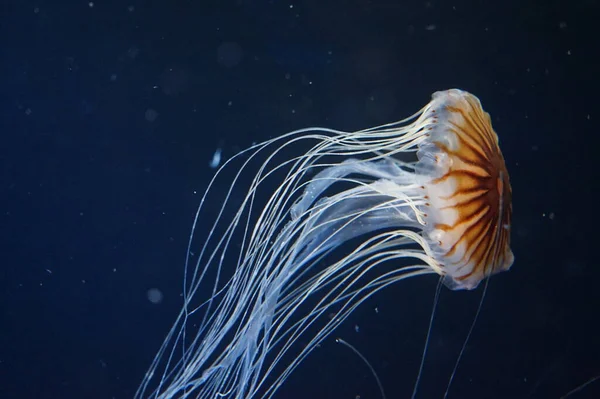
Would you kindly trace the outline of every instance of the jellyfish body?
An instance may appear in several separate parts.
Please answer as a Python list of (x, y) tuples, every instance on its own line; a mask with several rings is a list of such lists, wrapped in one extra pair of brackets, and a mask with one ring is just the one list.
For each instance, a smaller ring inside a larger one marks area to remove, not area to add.
[[(409, 119), (355, 133), (316, 128), (300, 130), (254, 146), (223, 165), (201, 201), (189, 245), (192, 252), (197, 225), (206, 221), (202, 212), (217, 178), (238, 159), (243, 164), (238, 168), (197, 256), (190, 255), (186, 263), (183, 308), (138, 390), (136, 397), (169, 398), (270, 398), (302, 360), (360, 304), (376, 292), (407, 277), (436, 273), (451, 289), (473, 289), (485, 278), (511, 267), (514, 258), (510, 249), (511, 191), (507, 170), (489, 117), (475, 96), (457, 89), (434, 93), (431, 102)], [(251, 183), (228, 219), (228, 204), (234, 200), (234, 189), (243, 179), (243, 173), (252, 170)], [(289, 148), (309, 143), (313, 145), (296, 156), (285, 158)], [(259, 160), (257, 169), (251, 169), (252, 162)], [(268, 190), (274, 180), (276, 189)]]

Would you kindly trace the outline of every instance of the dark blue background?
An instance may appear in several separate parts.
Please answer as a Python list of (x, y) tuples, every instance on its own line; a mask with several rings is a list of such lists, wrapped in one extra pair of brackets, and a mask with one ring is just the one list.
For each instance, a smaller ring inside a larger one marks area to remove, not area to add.
[[(18, 1), (2, 0), (0, 14), (0, 398), (130, 398), (179, 308), (185, 246), (199, 195), (214, 172), (208, 165), (215, 149), (222, 146), (225, 159), (251, 144), (294, 129), (314, 125), (354, 130), (407, 117), (425, 104), (433, 91), (459, 86), (478, 95), (493, 118), (511, 175), (514, 195), (513, 249), (517, 258), (512, 271), (492, 278), (481, 315), (450, 392), (450, 398), (557, 398), (600, 372), (597, 199), (598, 102), (598, 2), (593, 0), (425, 1), (362, 0), (292, 1), (267, 0), (109, 1)], [(363, 305), (336, 334), (355, 345), (377, 369), (389, 398), (409, 398), (418, 365), (437, 279), (433, 277), (400, 283)], [(373, 377), (355, 354), (330, 339), (305, 362), (281, 392), (281, 398), (379, 398)], [(441, 398), (482, 292), (443, 292), (418, 398)], [(599, 381), (573, 398), (600, 398)], [(146, 298), (151, 287), (163, 291), (165, 300), (156, 306)], [(229, 50), (239, 50), (240, 59), (232, 58)]]

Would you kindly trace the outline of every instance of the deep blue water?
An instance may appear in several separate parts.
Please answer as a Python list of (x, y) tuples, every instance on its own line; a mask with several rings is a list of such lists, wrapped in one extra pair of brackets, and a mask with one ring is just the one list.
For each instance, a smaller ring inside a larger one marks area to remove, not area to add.
[[(598, 125), (598, 1), (429, 1), (405, 2), (389, 0), (307, 1), (252, 0), (192, 1), (2, 1), (0, 15), (0, 399), (131, 398), (179, 308), (187, 240), (200, 194), (215, 171), (208, 164), (219, 146), (225, 159), (252, 144), (294, 129), (315, 125), (355, 130), (403, 118), (423, 107), (432, 92), (458, 86), (477, 95), (491, 114), (511, 176), (514, 211), (512, 244), (516, 259), (511, 271), (492, 278), (481, 314), (455, 378), (448, 398), (557, 398), (600, 373), (599, 272), (597, 257)], [(389, 398), (409, 398), (418, 367), (437, 279), (428, 277), (395, 285), (362, 306), (336, 333), (359, 349), (377, 370)], [(380, 398), (375, 380), (359, 358), (330, 338), (303, 364), (280, 393), (282, 398)], [(418, 398), (441, 398), (481, 296), (482, 290), (442, 293)], [(572, 398), (600, 398), (600, 380)], [(165, 296), (159, 305), (148, 300), (147, 292), (155, 287)]]

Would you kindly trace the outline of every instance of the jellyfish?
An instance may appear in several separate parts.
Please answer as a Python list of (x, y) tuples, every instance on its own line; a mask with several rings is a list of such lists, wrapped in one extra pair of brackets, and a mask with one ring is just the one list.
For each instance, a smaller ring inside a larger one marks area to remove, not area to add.
[(488, 113), (483, 110), (478, 98), (465, 91), (453, 89), (434, 93), (430, 102), (414, 115), (398, 122), (353, 132), (319, 128), (302, 129), (257, 144), (228, 160), (216, 173), (201, 200), (190, 235), (184, 273), (182, 308), (136, 393), (136, 398), (271, 398), (301, 362), (361, 304), (382, 289), (406, 279), (424, 275), (437, 275), (450, 290), (472, 290), (491, 275), (510, 269), (514, 259), (510, 246), (512, 195), (507, 169)]

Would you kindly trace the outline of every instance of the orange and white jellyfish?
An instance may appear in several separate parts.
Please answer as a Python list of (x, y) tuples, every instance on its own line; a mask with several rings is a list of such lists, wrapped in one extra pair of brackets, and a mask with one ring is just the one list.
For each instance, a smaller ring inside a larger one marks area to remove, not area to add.
[[(510, 268), (514, 260), (510, 247), (511, 209), (511, 188), (505, 163), (489, 117), (476, 97), (458, 89), (433, 93), (431, 102), (411, 117), (399, 122), (351, 133), (315, 127), (296, 131), (254, 146), (226, 162), (212, 180), (200, 204), (191, 234), (185, 272), (182, 310), (140, 386), (135, 398), (271, 398), (301, 361), (358, 306), (377, 291), (408, 277), (429, 274), (442, 276), (444, 284), (452, 289), (473, 289), (486, 277)], [(238, 194), (243, 181), (250, 181), (242, 196)], [(201, 224), (208, 233), (198, 238)], [(193, 254), (196, 241), (201, 241), (200, 250)]]

